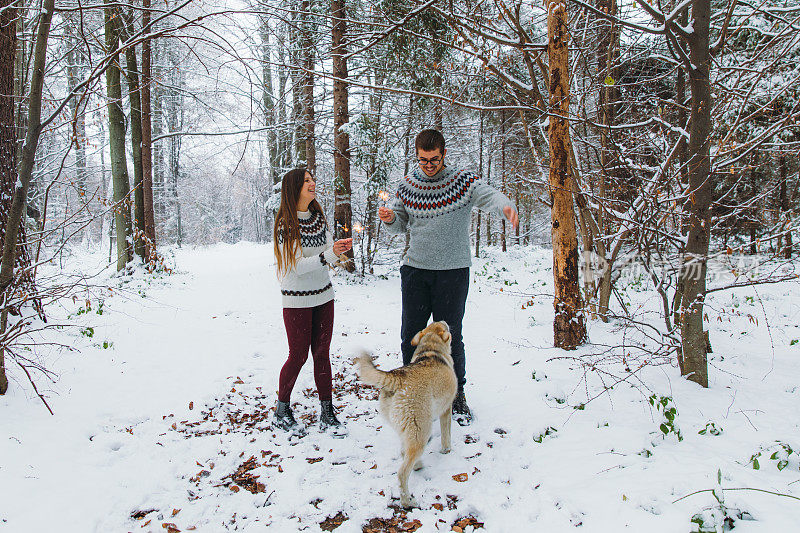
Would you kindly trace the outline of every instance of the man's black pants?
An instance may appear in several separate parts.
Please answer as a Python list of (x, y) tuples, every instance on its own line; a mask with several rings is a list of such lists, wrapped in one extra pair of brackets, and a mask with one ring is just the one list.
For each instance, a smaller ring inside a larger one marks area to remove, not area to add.
[(400, 268), (401, 278), (402, 307), (401, 348), (404, 364), (409, 364), (416, 348), (409, 343), (416, 334), (427, 326), (429, 318), (433, 315), (433, 321), (444, 321), (448, 324), (452, 338), (452, 356), (459, 389), (462, 390), (465, 383), (465, 354), (462, 336), (462, 323), (469, 286), (469, 268), (446, 270), (428, 270), (404, 265)]

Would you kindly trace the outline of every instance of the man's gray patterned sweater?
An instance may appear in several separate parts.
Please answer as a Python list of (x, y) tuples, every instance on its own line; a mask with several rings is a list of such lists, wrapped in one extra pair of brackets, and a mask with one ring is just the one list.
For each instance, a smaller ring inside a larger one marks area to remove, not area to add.
[(432, 270), (448, 270), (471, 266), (469, 231), (471, 209), (475, 207), (502, 217), (504, 207), (513, 205), (510, 199), (494, 188), (484, 183), (478, 175), (466, 170), (459, 170), (455, 167), (446, 167), (430, 178), (418, 167), (398, 185), (395, 199), (391, 207), (395, 214), (393, 222), (386, 225), (388, 233), (400, 234), (408, 230), (410, 237), (409, 248), (403, 259), (404, 264), (417, 268)]

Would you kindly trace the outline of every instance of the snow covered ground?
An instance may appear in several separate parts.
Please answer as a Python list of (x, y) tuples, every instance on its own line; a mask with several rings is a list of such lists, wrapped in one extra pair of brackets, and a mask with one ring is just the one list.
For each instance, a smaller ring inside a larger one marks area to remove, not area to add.
[[(59, 379), (54, 385), (39, 381), (56, 416), (50, 415), (15, 368), (10, 393), (0, 398), (0, 532), (227, 531), (441, 531), (482, 529), (486, 531), (691, 532), (690, 518), (704, 510), (707, 524), (723, 511), (712, 493), (720, 471), (722, 491), (716, 490), (740, 532), (794, 532), (800, 522), (800, 308), (796, 284), (788, 283), (715, 295), (708, 310), (713, 350), (707, 391), (681, 379), (674, 365), (634, 367), (626, 374), (622, 361), (604, 364), (603, 369), (627, 379), (604, 393), (600, 380), (571, 358), (602, 350), (590, 345), (570, 354), (552, 348), (551, 252), (538, 247), (491, 250), (474, 264), (465, 327), (469, 401), (477, 419), (470, 427), (453, 426), (453, 452), (438, 454), (438, 427), (424, 457), (426, 468), (411, 475), (410, 487), (421, 507), (408, 512), (397, 509), (398, 440), (376, 413), (375, 391), (359, 386), (349, 361), (359, 346), (374, 352), (382, 369), (399, 365), (400, 293), (396, 266), (364, 279), (336, 274), (336, 322), (332, 350), (336, 403), (350, 433), (338, 440), (316, 430), (318, 407), (309, 361), (292, 396), (296, 411), (311, 429), (305, 438), (291, 440), (269, 426), (279, 371), (287, 350), (270, 246), (241, 243), (175, 251), (173, 274), (106, 277), (113, 289), (97, 288), (58, 309), (50, 307), (50, 322), (72, 325), (46, 332), (43, 340), (76, 347), (74, 351), (43, 345), (37, 348)], [(621, 290), (631, 309), (656, 309), (658, 304), (643, 281), (626, 281)], [(620, 344), (624, 338), (618, 324), (591, 323), (588, 336), (596, 344)], [(94, 270), (103, 258), (85, 255), (66, 265), (71, 270)], [(651, 395), (677, 410), (672, 427), (649, 401)]]

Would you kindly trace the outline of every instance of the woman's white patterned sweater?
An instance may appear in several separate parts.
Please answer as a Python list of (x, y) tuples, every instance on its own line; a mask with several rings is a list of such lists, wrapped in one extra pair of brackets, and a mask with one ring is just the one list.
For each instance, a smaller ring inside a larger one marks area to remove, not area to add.
[(403, 260), (404, 264), (417, 268), (432, 270), (445, 270), (471, 267), (471, 259), (469, 233), (470, 216), (473, 207), (504, 217), (503, 207), (514, 206), (510, 199), (494, 188), (483, 182), (477, 174), (466, 170), (458, 170), (454, 167), (446, 167), (430, 178), (417, 168), (399, 184), (392, 208), (396, 216), (392, 224), (386, 224), (387, 232), (397, 234), (409, 231), (409, 246)]
[[(329, 274), (329, 263), (335, 262), (337, 258), (333, 251), (333, 242), (326, 223), (321, 214), (315, 211), (297, 212), (301, 237), (300, 247), (296, 253), (296, 266), (280, 278), (283, 308), (302, 308), (318, 306), (328, 302), (334, 298), (334, 292)], [(279, 232), (279, 243), (284, 242)]]

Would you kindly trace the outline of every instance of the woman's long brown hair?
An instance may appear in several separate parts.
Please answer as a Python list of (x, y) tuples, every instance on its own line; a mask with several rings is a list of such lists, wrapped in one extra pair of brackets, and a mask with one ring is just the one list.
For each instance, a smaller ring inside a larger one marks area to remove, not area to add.
[[(273, 234), (274, 250), (277, 263), (277, 273), (281, 277), (294, 269), (297, 261), (297, 253), (301, 246), (299, 223), (297, 215), (299, 196), (305, 181), (305, 175), (311, 172), (303, 168), (297, 168), (288, 172), (283, 178), (281, 188), (281, 197), (280, 206), (276, 215)], [(324, 214), (320, 204), (314, 199), (309, 205), (309, 210), (318, 213), (325, 220)]]

